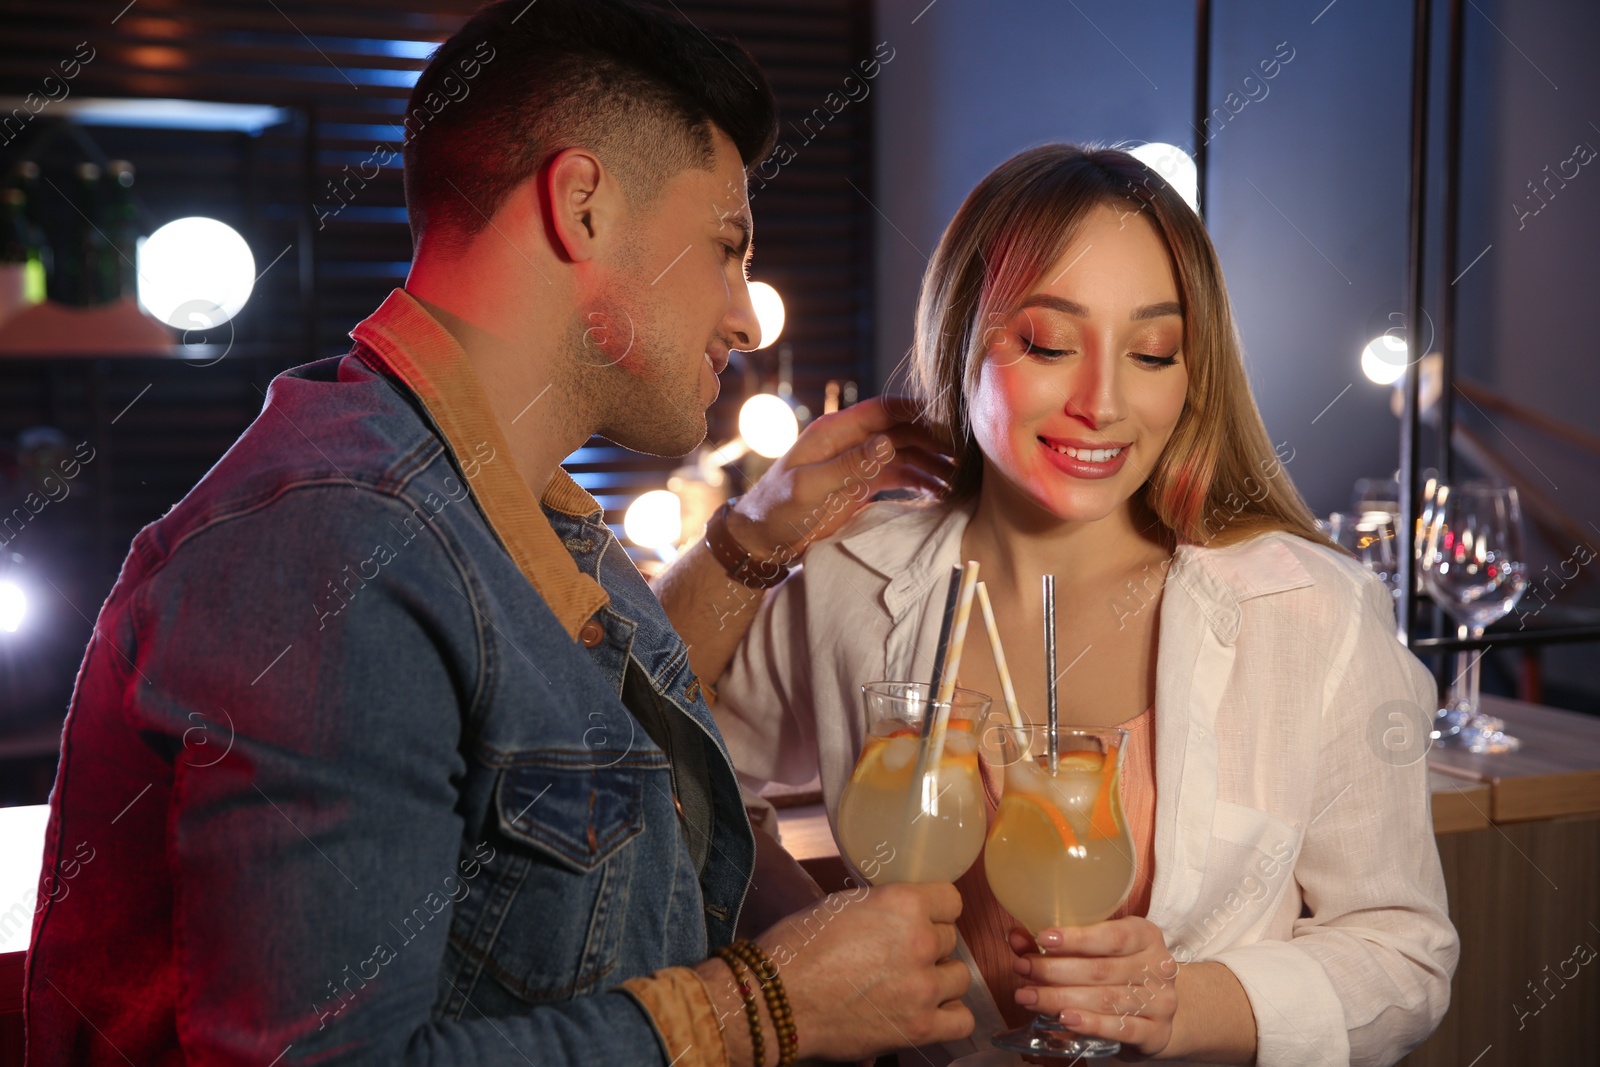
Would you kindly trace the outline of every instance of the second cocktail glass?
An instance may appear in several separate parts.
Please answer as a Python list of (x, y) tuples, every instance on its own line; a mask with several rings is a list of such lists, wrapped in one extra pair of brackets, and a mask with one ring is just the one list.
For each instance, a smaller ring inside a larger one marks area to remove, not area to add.
[[(1120, 798), (1120, 771), (1128, 734), (1125, 730), (1057, 727), (1054, 747), (1045, 726), (993, 727), (989, 733), (1002, 739), (1004, 783), (1002, 798), (984, 852), (986, 877), (997, 901), (1036, 937), (1046, 929), (1094, 924), (1109, 919), (1126, 900), (1136, 875), (1134, 847)], [(1074, 1034), (1052, 1016), (1038, 1015), (1030, 1026), (996, 1036), (993, 1043), (1002, 1049), (1045, 1058), (1100, 1058), (1118, 1053), (1118, 1042)], [(1054, 774), (1048, 752), (1056, 750)]]
[(923, 721), (941, 710), (925, 683), (884, 681), (862, 686), (868, 732), (850, 780), (841, 796), (837, 817), (837, 835), (843, 857), (874, 886), (899, 882), (956, 881), (973, 863), (983, 847), (987, 820), (978, 751), (992, 702), (983, 694), (956, 688), (937, 757), (928, 760), (925, 781), (917, 781), (919, 747), (930, 744), (923, 736)]

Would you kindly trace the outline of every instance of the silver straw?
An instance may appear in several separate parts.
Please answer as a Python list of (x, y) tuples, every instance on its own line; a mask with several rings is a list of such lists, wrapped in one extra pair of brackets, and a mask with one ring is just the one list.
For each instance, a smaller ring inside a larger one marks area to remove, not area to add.
[(1054, 776), (1057, 771), (1059, 753), (1057, 731), (1059, 718), (1057, 698), (1055, 585), (1053, 574), (1045, 574), (1043, 578), (1043, 607), (1047, 680), (1047, 756), (1049, 773)]

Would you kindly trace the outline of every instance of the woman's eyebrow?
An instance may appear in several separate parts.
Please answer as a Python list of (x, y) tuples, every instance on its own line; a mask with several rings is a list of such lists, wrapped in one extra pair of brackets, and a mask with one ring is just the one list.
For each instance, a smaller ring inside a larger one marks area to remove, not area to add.
[(1169, 316), (1177, 316), (1181, 318), (1183, 314), (1181, 306), (1175, 302), (1161, 302), (1155, 304), (1147, 305), (1136, 309), (1130, 318), (1137, 321)]
[[(1041, 293), (1029, 297), (1019, 306), (1018, 310), (1034, 307), (1042, 307), (1082, 318), (1090, 317), (1089, 309), (1080, 304), (1051, 294)], [(1181, 304), (1168, 301), (1143, 306), (1135, 309), (1130, 316), (1130, 320), (1139, 321), (1169, 316), (1177, 316), (1181, 318), (1183, 314)]]

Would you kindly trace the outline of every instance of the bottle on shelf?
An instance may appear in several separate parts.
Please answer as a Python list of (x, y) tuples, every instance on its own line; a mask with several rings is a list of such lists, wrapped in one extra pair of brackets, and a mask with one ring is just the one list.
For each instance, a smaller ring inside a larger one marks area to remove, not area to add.
[(42, 302), (45, 297), (44, 251), (28, 216), (26, 194), (22, 188), (6, 187), (0, 194), (0, 322), (29, 306)]
[(112, 280), (115, 276), (112, 263), (117, 258), (105, 234), (105, 216), (101, 169), (95, 163), (83, 162), (75, 167), (76, 180), (73, 201), (75, 219), (72, 245), (58, 260), (57, 285), (50, 297), (69, 306), (88, 307), (100, 304), (116, 295)]
[[(42, 237), (47, 230), (44, 209), (46, 191), (43, 186), (39, 164), (31, 159), (22, 159), (13, 166), (5, 184), (21, 189), (26, 196), (26, 211), (29, 222)], [(49, 267), (48, 242), (44, 242), (46, 253), (46, 265)]]
[(31, 160), (21, 160), (13, 167), (6, 185), (20, 189), (23, 195), (22, 225), (26, 228), (28, 245), (37, 249), (39, 266), (33, 269), (28, 291), (31, 295), (30, 303), (42, 303), (48, 295), (48, 280), (54, 268), (54, 255), (47, 233), (41, 209), (41, 182), (39, 165)]
[(109, 265), (114, 281), (106, 299), (137, 299), (137, 244), (141, 236), (139, 215), (133, 196), (135, 169), (127, 160), (112, 160), (107, 167), (107, 182), (106, 233), (110, 241)]
[(67, 307), (82, 306), (84, 286), (83, 257), (80, 247), (85, 226), (81, 214), (83, 209), (81, 191), (76, 188), (64, 188), (63, 194), (72, 208), (70, 224), (58, 227), (59, 250), (48, 278), (48, 298), (54, 304)]

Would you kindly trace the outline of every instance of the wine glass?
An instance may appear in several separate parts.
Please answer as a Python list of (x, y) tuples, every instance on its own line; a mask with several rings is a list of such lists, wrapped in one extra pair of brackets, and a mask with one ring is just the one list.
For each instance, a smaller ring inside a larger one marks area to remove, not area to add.
[[(1400, 518), (1400, 499), (1399, 471), (1394, 476), (1357, 479), (1351, 497), (1351, 514), (1359, 521), (1374, 512), (1387, 514), (1396, 532)], [(1422, 469), (1420, 481), (1421, 512), (1416, 524), (1414, 543), (1419, 554), (1431, 516), (1435, 492), (1439, 484), (1439, 471), (1430, 467)], [(1384, 578), (1398, 599), (1398, 575), (1391, 569)], [(1420, 592), (1425, 589), (1420, 571), (1415, 574), (1415, 589)], [(1329, 533), (1334, 541), (1339, 541), (1330, 528)], [(1368, 562), (1369, 568), (1377, 570)]]
[(1360, 478), (1355, 482), (1351, 498), (1351, 512), (1359, 516), (1374, 511), (1386, 512), (1392, 517), (1399, 515), (1399, 483), (1397, 475), (1389, 477), (1374, 477)]
[(1381, 579), (1395, 598), (1399, 597), (1399, 583), (1395, 517), (1390, 511), (1370, 510), (1357, 515), (1334, 513), (1329, 517), (1328, 530), (1330, 538), (1350, 552), (1359, 561)]
[[(979, 766), (979, 743), (992, 706), (988, 696), (958, 687), (947, 705), (930, 699), (930, 685), (920, 682), (879, 681), (862, 685), (868, 732), (854, 770), (840, 800), (836, 825), (841, 854), (871, 885), (900, 882), (955, 881), (973, 864), (983, 846), (987, 812)], [(922, 737), (925, 720), (939, 713), (947, 719), (941, 736)], [(925, 778), (917, 781), (920, 749), (929, 748)]]
[[(1442, 609), (1457, 621), (1459, 636), (1480, 639), (1487, 625), (1511, 612), (1527, 585), (1520, 509), (1516, 489), (1472, 480), (1459, 485), (1438, 487), (1422, 551), (1421, 570), (1426, 588)], [(1503, 732), (1503, 720), (1483, 714), (1479, 707), (1480, 665), (1482, 650), (1457, 653), (1457, 674), (1444, 708), (1438, 714), (1435, 731), (1441, 744), (1481, 753), (1513, 752), (1520, 743)]]
[[(998, 739), (1003, 755), (1004, 792), (983, 852), (986, 876), (997, 901), (1036, 937), (1045, 929), (1095, 924), (1109, 918), (1126, 901), (1135, 877), (1135, 851), (1120, 799), (1120, 773), (1127, 730), (1057, 727), (1053, 747), (1048, 726), (997, 726), (989, 732)], [(1040, 1014), (1028, 1026), (994, 1036), (997, 1048), (1041, 1058), (1101, 1058), (1117, 1054), (1119, 1042), (1075, 1034), (1053, 1016)]]

